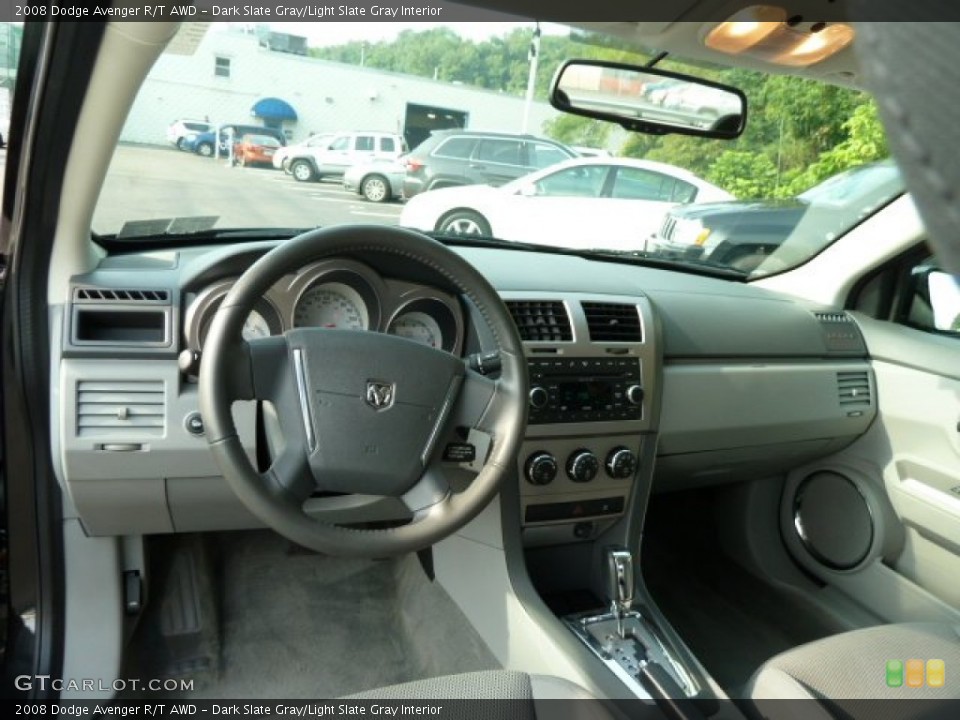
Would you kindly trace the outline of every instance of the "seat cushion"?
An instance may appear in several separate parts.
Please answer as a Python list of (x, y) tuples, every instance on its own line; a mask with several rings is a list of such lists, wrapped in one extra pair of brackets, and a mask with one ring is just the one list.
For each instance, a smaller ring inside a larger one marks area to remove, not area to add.
[(530, 675), (520, 672), (501, 670), (468, 673), (421, 680), (375, 689), (351, 696), (346, 699), (375, 700), (452, 700), (463, 699), (514, 700), (530, 702), (532, 711), (533, 690)]
[[(521, 672), (501, 670), (477, 672), (420, 680), (372, 690), (345, 698), (355, 700), (458, 700), (477, 699), (502, 701), (497, 703), (455, 703), (444, 707), (443, 717), (452, 720), (612, 720), (620, 716), (580, 686), (562, 678), (551, 676), (530, 675)], [(568, 702), (572, 700), (592, 700), (592, 702)]]
[[(754, 699), (769, 699), (789, 697), (811, 697), (821, 699), (938, 699), (960, 697), (960, 682), (957, 674), (960, 669), (960, 629), (949, 625), (929, 623), (910, 623), (878, 626), (840, 634), (794, 648), (767, 661), (754, 675), (747, 687), (747, 696)], [(905, 683), (899, 687), (888, 687), (886, 679), (886, 663), (892, 659), (906, 663), (908, 659), (943, 660), (946, 667), (946, 682), (944, 688), (910, 688)]]

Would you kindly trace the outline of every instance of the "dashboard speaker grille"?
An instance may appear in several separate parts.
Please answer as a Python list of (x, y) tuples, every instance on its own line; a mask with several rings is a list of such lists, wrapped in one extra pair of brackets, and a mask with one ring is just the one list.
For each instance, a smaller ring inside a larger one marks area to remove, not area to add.
[(76, 385), (77, 437), (115, 436), (120, 431), (123, 437), (154, 437), (163, 435), (165, 418), (164, 395), (164, 382), (159, 380), (79, 380)]
[(591, 341), (596, 342), (643, 342), (642, 331), (638, 309), (635, 305), (593, 302), (583, 302), (582, 306), (586, 317)]
[(549, 342), (567, 342), (572, 341), (572, 331), (569, 317), (564, 304), (560, 301), (527, 301), (509, 300), (506, 304), (514, 320), (522, 340), (526, 341)]
[(852, 371), (850, 372), (837, 372), (839, 404), (843, 407), (861, 405), (869, 406), (872, 402), (871, 386), (868, 371)]
[(113, 289), (91, 288), (76, 288), (75, 293), (75, 300), (82, 301), (135, 303), (140, 302), (168, 302), (170, 296), (168, 291), (163, 289)]

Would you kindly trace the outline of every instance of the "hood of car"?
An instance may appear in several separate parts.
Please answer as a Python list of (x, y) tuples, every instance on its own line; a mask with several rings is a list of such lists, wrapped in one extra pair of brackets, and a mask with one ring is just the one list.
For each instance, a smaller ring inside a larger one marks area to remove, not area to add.
[(752, 200), (699, 203), (674, 208), (669, 212), (675, 219), (730, 219), (744, 215), (778, 215), (782, 214), (793, 215), (802, 215), (809, 205), (804, 201), (791, 198), (778, 200)]

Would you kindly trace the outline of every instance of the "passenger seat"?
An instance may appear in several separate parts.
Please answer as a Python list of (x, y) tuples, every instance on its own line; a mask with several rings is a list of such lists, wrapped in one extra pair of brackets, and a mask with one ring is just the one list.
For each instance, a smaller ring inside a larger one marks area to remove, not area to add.
[[(777, 655), (763, 664), (748, 682), (744, 695), (752, 700), (762, 716), (770, 718), (809, 717), (833, 718), (862, 716), (853, 710), (859, 706), (844, 700), (923, 700), (923, 703), (885, 703), (883, 713), (873, 715), (894, 718), (944, 718), (947, 709), (935, 700), (952, 701), (950, 709), (955, 715), (960, 694), (960, 627), (933, 623), (906, 623), (878, 626), (844, 633), (806, 644)], [(801, 699), (818, 701), (799, 705), (788, 703), (764, 703), (765, 700)]]

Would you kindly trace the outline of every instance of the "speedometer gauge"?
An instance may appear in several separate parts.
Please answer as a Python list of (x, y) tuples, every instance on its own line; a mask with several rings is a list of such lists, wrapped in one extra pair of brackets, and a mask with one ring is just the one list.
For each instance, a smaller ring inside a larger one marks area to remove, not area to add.
[(413, 311), (401, 314), (395, 318), (388, 329), (388, 333), (410, 339), (425, 345), (438, 349), (443, 347), (443, 332), (435, 319), (426, 313), (418, 311)]
[(316, 327), (350, 329), (367, 329), (369, 325), (369, 315), (366, 304), (360, 294), (354, 288), (342, 283), (324, 283), (310, 288), (303, 293), (297, 303), (294, 314), (294, 327)]

